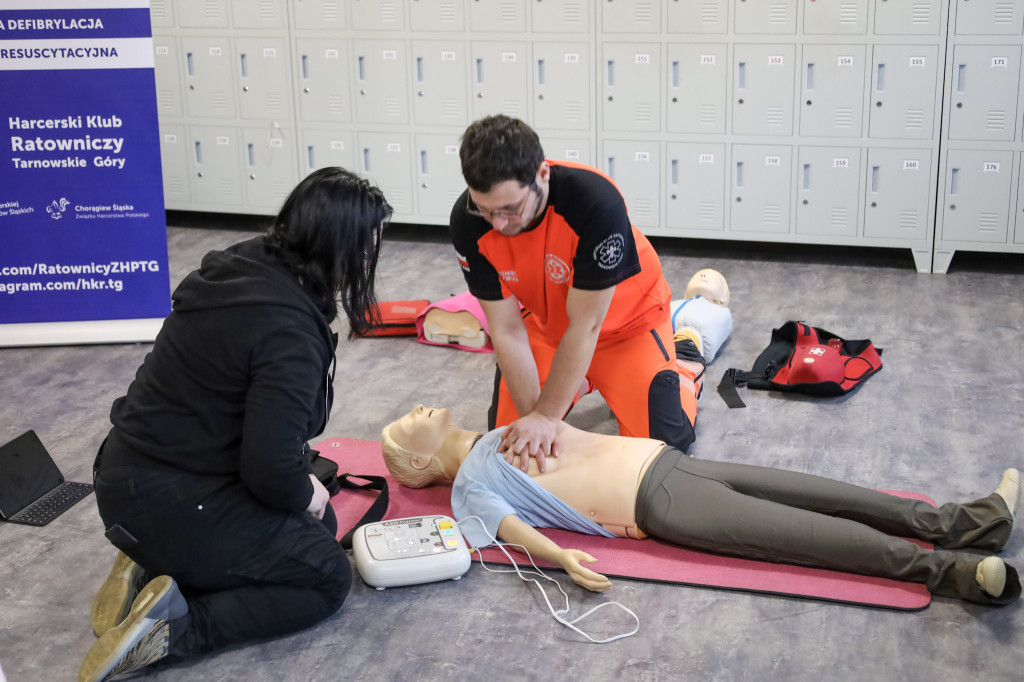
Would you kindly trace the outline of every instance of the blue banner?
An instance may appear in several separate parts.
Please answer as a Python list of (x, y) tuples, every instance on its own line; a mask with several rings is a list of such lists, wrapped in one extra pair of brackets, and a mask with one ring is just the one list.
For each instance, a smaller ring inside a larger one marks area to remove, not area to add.
[(0, 324), (11, 324), (164, 318), (170, 309), (165, 220), (148, 0), (0, 0), (0, 193)]

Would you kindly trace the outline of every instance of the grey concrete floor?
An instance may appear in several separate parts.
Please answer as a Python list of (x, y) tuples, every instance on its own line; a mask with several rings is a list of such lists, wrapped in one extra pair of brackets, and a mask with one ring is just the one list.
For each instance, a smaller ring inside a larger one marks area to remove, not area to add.
[[(695, 457), (789, 468), (869, 486), (925, 492), (939, 502), (972, 499), (991, 492), (1005, 466), (1024, 465), (1019, 448), (1024, 407), (1024, 268), (1019, 259), (959, 258), (946, 276), (918, 275), (908, 251), (822, 250), (743, 244), (657, 241), (669, 282), (679, 291), (695, 270), (714, 266), (726, 275), (733, 291), (734, 333), (709, 371), (710, 386), (701, 404)], [(638, 613), (642, 627), (636, 636), (606, 645), (591, 645), (553, 620), (533, 586), (473, 567), (462, 581), (375, 592), (357, 580), (341, 612), (312, 629), (277, 639), (231, 648), (147, 673), (153, 680), (549, 680), (1024, 680), (1024, 620), (1020, 603), (996, 610), (938, 597), (921, 612), (903, 612), (746, 593), (619, 580), (605, 595), (585, 594), (560, 573), (576, 614), (606, 600), (618, 600)], [(113, 559), (91, 497), (42, 529), (0, 523), (0, 663), (10, 682), (73, 679), (92, 641), (88, 608)], [(92, 457), (108, 428), (108, 407), (127, 387), (149, 346), (127, 345), (0, 349), (0, 443), (33, 427), (70, 480), (89, 480)], [(324, 435), (378, 439), (380, 427), (418, 403), (450, 407), (462, 426), (483, 430), (492, 382), (494, 357), (420, 345), (409, 339), (364, 339), (340, 343), (336, 411)], [(777, 325), (797, 318), (850, 338), (870, 338), (884, 350), (884, 369), (850, 397), (825, 400), (743, 391), (748, 408), (730, 411), (712, 389), (727, 367), (748, 368)], [(438, 298), (465, 290), (452, 250), (438, 228), (395, 228), (386, 235), (380, 271), (380, 299)], [(185, 214), (168, 230), (172, 287), (198, 264), (203, 253), (246, 238), (255, 221), (216, 216), (197, 221)], [(588, 396), (569, 419), (577, 426), (614, 434), (615, 424), (599, 396)], [(605, 609), (585, 626), (592, 634), (607, 636), (630, 628), (626, 618)], [(1003, 555), (1024, 568), (1024, 533), (1015, 534)]]

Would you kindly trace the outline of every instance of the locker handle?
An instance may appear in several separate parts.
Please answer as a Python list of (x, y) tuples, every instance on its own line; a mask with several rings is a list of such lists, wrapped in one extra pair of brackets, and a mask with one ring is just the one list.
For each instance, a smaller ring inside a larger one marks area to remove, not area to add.
[(313, 170), (315, 168), (314, 157), (314, 147), (311, 145), (307, 145), (307, 166), (309, 170)]
[(607, 86), (614, 86), (614, 60), (607, 60)]
[(365, 81), (365, 60), (364, 56), (357, 56), (357, 79), (361, 81)]
[(746, 62), (738, 62), (737, 67), (737, 89), (746, 89)]
[(673, 61), (671, 67), (671, 87), (675, 88), (679, 87), (679, 61)]
[(420, 150), (420, 170), (421, 174), (426, 175), (427, 173), (427, 150)]
[(252, 168), (255, 166), (255, 158), (254, 145), (251, 143), (247, 143), (247, 158), (249, 167)]
[(423, 57), (416, 57), (416, 78), (417, 82), (422, 83), (423, 81)]
[(308, 55), (303, 54), (301, 57), (301, 78), (304, 80), (308, 80), (309, 74)]
[(476, 61), (476, 81), (479, 85), (483, 83), (483, 60), (479, 57)]
[(606, 170), (607, 173), (613, 180), (615, 175), (614, 170), (615, 157), (607, 157), (607, 161)]
[(370, 172), (370, 152), (369, 148), (363, 148), (363, 172)]
[(953, 196), (957, 195), (958, 192), (959, 176), (960, 169), (956, 168), (951, 169), (950, 186), (950, 195)]
[(191, 77), (195, 75), (194, 68), (194, 60), (192, 52), (188, 52), (186, 55), (187, 71), (189, 76)]
[(197, 164), (203, 164), (202, 156), (201, 141), (195, 141), (194, 145), (195, 159)]
[(675, 185), (679, 185), (678, 174), (679, 174), (678, 167), (678, 160), (672, 159), (670, 163), (670, 184)]
[(814, 63), (807, 63), (806, 68), (805, 85), (805, 89), (809, 91), (814, 90)]
[(240, 72), (242, 78), (247, 78), (247, 55), (244, 53), (240, 53)]
[(885, 67), (885, 63), (880, 63), (877, 65), (876, 76), (876, 91), (880, 92), (885, 90), (885, 86), (884, 81)]
[(873, 166), (871, 173), (871, 182), (870, 191), (874, 193), (878, 192), (879, 184), (880, 166)]
[(541, 85), (541, 86), (545, 84), (545, 72), (544, 74), (545, 60), (543, 59), (537, 59), (537, 85)]
[(803, 164), (802, 171), (802, 178), (801, 182), (803, 191), (809, 190), (810, 170), (810, 164)]
[(959, 64), (957, 70), (957, 81), (956, 92), (964, 92), (965, 88), (966, 64)]
[(738, 189), (743, 187), (743, 161), (738, 161), (735, 165), (735, 187)]

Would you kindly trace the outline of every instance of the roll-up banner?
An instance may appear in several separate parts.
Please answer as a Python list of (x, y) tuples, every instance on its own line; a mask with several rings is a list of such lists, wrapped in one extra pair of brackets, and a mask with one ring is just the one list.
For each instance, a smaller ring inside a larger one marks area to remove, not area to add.
[(0, 0), (0, 346), (152, 341), (170, 308), (166, 229), (162, 187), (149, 0)]

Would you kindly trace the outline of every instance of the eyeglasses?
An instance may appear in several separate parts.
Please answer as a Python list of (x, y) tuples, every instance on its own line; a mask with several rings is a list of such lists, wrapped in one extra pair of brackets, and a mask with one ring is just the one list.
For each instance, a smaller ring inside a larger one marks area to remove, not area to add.
[(539, 190), (535, 180), (529, 187), (526, 194), (520, 203), (518, 210), (507, 210), (503, 209), (491, 210), (486, 210), (478, 208), (472, 201), (467, 191), (467, 201), (466, 210), (469, 215), (483, 218), (489, 221), (496, 218), (508, 220), (515, 218), (522, 218), (526, 210), (530, 196)]

